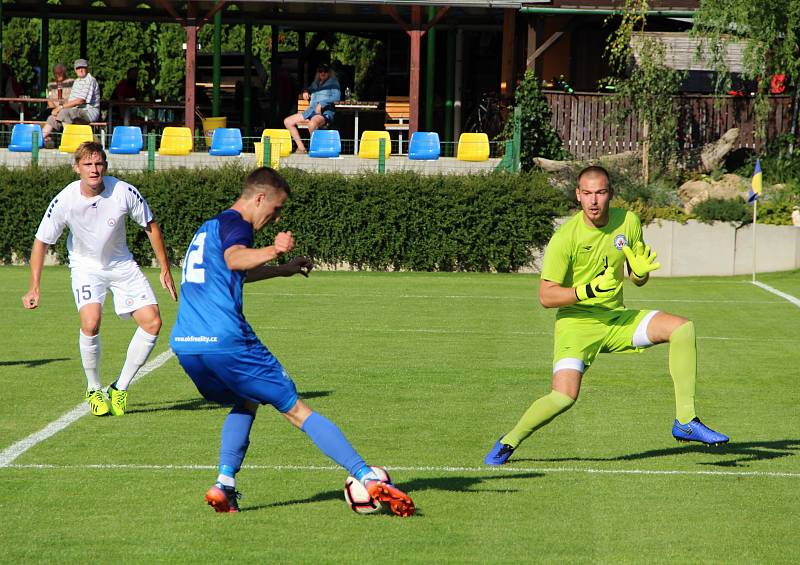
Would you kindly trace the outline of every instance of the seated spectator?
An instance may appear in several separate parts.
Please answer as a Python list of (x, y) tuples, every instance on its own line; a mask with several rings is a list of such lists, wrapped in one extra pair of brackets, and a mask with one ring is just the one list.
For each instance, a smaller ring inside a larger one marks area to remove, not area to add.
[(304, 112), (299, 112), (285, 118), (284, 125), (289, 131), (297, 146), (297, 153), (307, 153), (296, 125), (303, 120), (308, 120), (309, 135), (316, 129), (327, 127), (332, 121), (334, 117), (334, 103), (340, 100), (341, 96), (340, 86), (338, 80), (328, 64), (322, 62), (317, 69), (316, 78), (302, 94), (303, 99), (310, 101), (308, 109)]
[(46, 90), (47, 106), (36, 118), (45, 121), (54, 108), (60, 104), (64, 104), (69, 98), (74, 80), (67, 76), (67, 69), (65, 65), (58, 63), (52, 69), (54, 79), (48, 82)]
[(52, 131), (62, 131), (64, 123), (71, 124), (88, 124), (98, 119), (100, 114), (99, 104), (100, 100), (100, 93), (99, 86), (96, 80), (88, 71), (88, 62), (84, 59), (77, 59), (73, 65), (78, 78), (73, 83), (67, 103), (60, 103), (55, 106), (42, 129), (45, 143), (47, 147), (53, 147), (54, 145), (51, 135)]
[(126, 78), (120, 81), (115, 87), (111, 95), (111, 99), (120, 101), (127, 100), (138, 100), (140, 96), (137, 85), (139, 71), (135, 68), (129, 68), (126, 74)]
[[(3, 97), (12, 98), (17, 98), (21, 96), (22, 90), (11, 67), (7, 63), (2, 63), (2, 74), (5, 85), (3, 89)], [(17, 103), (7, 102), (0, 105), (0, 113), (4, 117), (19, 118), (21, 108), (21, 104)]]
[(48, 108), (52, 109), (59, 105), (68, 101), (74, 81), (74, 79), (68, 77), (66, 65), (59, 63), (53, 67), (53, 76), (54, 80), (48, 82), (46, 93), (47, 103)]

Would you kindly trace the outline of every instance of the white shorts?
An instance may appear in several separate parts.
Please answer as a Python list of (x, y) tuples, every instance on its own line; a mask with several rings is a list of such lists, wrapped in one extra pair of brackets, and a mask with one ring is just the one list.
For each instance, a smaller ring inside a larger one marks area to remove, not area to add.
[(147, 305), (157, 305), (157, 300), (151, 286), (135, 261), (128, 261), (107, 269), (91, 270), (83, 268), (72, 268), (71, 273), (73, 296), (79, 311), (85, 305), (93, 303), (104, 305), (106, 294), (109, 289), (113, 292), (115, 311), (122, 318), (129, 318), (131, 313)]

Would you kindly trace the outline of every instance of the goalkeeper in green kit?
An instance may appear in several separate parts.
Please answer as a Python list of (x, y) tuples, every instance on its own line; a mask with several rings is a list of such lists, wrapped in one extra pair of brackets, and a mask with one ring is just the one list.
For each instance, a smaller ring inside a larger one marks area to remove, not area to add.
[(547, 246), (542, 269), (539, 299), (544, 308), (559, 308), (556, 316), (552, 384), (551, 392), (535, 401), (511, 430), (496, 441), (484, 460), (487, 465), (503, 465), (527, 437), (573, 405), (578, 397), (582, 377), (600, 352), (637, 351), (656, 344), (669, 342), (669, 370), (673, 380), (676, 406), (676, 418), (671, 428), (674, 439), (713, 445), (726, 443), (730, 438), (705, 426), (696, 416), (694, 403), (696, 371), (695, 325), (688, 319), (661, 311), (626, 309), (623, 303), (623, 280), (626, 263), (630, 280), (639, 287), (649, 280), (649, 273), (660, 267), (655, 254), (643, 241), (640, 219), (630, 211), (609, 207), (613, 192), (607, 171), (601, 167), (591, 165), (580, 172), (575, 196), (583, 209), (558, 229)]

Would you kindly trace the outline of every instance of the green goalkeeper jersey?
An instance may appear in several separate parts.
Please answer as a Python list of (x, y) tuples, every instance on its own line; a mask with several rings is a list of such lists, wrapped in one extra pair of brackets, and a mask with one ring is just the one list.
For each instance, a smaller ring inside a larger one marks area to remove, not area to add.
[[(617, 280), (624, 280), (625, 257), (622, 248), (626, 245), (633, 247), (636, 242), (642, 240), (641, 222), (635, 214), (623, 209), (609, 208), (609, 223), (598, 229), (587, 224), (582, 211), (571, 218), (556, 231), (546, 248), (541, 275), (541, 279), (550, 281), (565, 287), (574, 287), (587, 284), (594, 278), (605, 271), (609, 265), (613, 268)], [(610, 311), (624, 308), (622, 286), (621, 284), (613, 296), (592, 298), (572, 305), (560, 307), (556, 318), (568, 317), (593, 317)]]

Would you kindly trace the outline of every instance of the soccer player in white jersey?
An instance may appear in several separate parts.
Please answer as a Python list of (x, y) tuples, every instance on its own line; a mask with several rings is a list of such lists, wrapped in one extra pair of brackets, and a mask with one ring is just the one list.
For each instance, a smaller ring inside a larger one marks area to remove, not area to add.
[[(41, 273), (48, 246), (56, 242), (65, 228), (69, 228), (68, 247), (73, 295), (80, 318), (79, 349), (87, 381), (86, 399), (94, 415), (123, 415), (127, 407), (127, 389), (140, 367), (145, 363), (155, 344), (162, 324), (155, 294), (127, 247), (125, 221), (127, 215), (145, 229), (161, 269), (160, 283), (176, 301), (176, 293), (161, 232), (147, 203), (135, 187), (114, 177), (104, 175), (107, 165), (106, 155), (101, 145), (94, 142), (84, 142), (75, 152), (73, 169), (81, 178), (69, 184), (52, 200), (39, 226), (30, 257), (30, 288), (21, 300), (25, 308), (33, 309), (39, 306)], [(113, 294), (116, 313), (123, 318), (132, 317), (138, 326), (130, 343), (124, 365), (116, 381), (107, 388), (108, 400), (103, 392), (100, 376), (99, 363), (101, 347), (99, 334), (103, 304), (109, 288)]]

